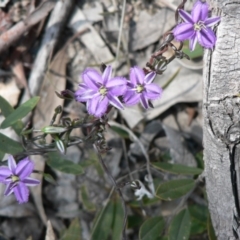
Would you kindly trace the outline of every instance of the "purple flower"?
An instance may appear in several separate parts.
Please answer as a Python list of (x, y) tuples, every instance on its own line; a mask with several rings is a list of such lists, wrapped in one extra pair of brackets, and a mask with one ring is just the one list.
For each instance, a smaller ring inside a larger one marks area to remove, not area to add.
[(130, 106), (136, 104), (140, 101), (143, 107), (146, 109), (150, 106), (148, 100), (152, 100), (156, 99), (160, 97), (162, 93), (162, 89), (156, 84), (152, 83), (156, 75), (155, 71), (150, 73), (145, 76), (144, 71), (140, 68), (136, 66), (132, 68), (131, 67), (130, 76), (130, 80), (127, 85), (128, 85), (128, 88), (124, 96), (124, 100), (125, 104)]
[(34, 163), (27, 157), (22, 160), (17, 164), (16, 163), (13, 157), (13, 156), (10, 155), (8, 159), (8, 167), (4, 166), (0, 167), (0, 182), (1, 182), (7, 185), (5, 191), (4, 195), (8, 196), (12, 193), (14, 193), (16, 198), (19, 203), (23, 203), (28, 201), (29, 195), (29, 190), (26, 186), (34, 186), (39, 185), (40, 181), (29, 177), (30, 175), (33, 171), (34, 167)]
[(182, 23), (176, 26), (173, 30), (173, 34), (176, 40), (181, 41), (183, 41), (189, 39), (189, 47), (192, 52), (196, 46), (197, 40), (201, 46), (212, 49), (214, 46), (216, 42), (216, 38), (215, 34), (211, 28), (209, 28), (213, 26), (220, 21), (220, 17), (214, 17), (208, 18), (208, 8), (209, 8), (207, 3), (204, 3), (199, 0), (195, 3), (195, 4), (192, 10), (191, 15), (185, 11), (181, 9), (179, 10), (179, 14), (182, 19), (183, 19), (184, 23)]
[(86, 102), (86, 105), (88, 113), (97, 117), (101, 117), (102, 115), (106, 113), (109, 104), (119, 109), (123, 109), (123, 106), (118, 97), (124, 94), (127, 88), (126, 83), (127, 85), (127, 81), (124, 77), (119, 77), (111, 78), (112, 70), (111, 66), (107, 66), (101, 76), (96, 70), (92, 69), (88, 69), (84, 71), (82, 75), (83, 83), (79, 84), (80, 89), (75, 92), (75, 99), (80, 102)]

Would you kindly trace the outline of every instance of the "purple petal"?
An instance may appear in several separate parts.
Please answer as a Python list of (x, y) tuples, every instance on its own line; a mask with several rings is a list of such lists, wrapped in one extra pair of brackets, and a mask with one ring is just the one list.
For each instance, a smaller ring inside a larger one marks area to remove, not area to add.
[(123, 77), (116, 77), (114, 78), (109, 81), (108, 82), (106, 85), (107, 88), (116, 87), (122, 85), (126, 85), (127, 83), (127, 79)]
[(127, 92), (124, 96), (124, 103), (128, 106), (136, 105), (140, 100), (140, 94), (139, 94), (134, 91), (127, 91)]
[(103, 81), (103, 85), (107, 85), (105, 84), (111, 79), (112, 71), (112, 67), (111, 66), (107, 66), (104, 71), (102, 77)]
[(19, 182), (17, 186), (13, 188), (15, 196), (17, 200), (20, 204), (23, 203), (27, 202), (29, 197), (29, 190), (24, 183), (20, 182)]
[(28, 159), (30, 158), (26, 158), (22, 160), (18, 163), (18, 164), (15, 170), (15, 175), (17, 175), (20, 179), (21, 180), (25, 179), (27, 177), (32, 173), (34, 168), (34, 164), (33, 162)]
[(162, 93), (162, 89), (156, 84), (152, 83), (153, 84), (146, 85), (145, 88), (146, 91), (144, 93), (145, 97), (147, 97), (149, 99), (153, 100), (158, 98), (161, 97)]
[(145, 77), (145, 83), (147, 83), (148, 84), (152, 82), (156, 76), (156, 72), (152, 72), (148, 73)]
[(138, 84), (143, 84), (144, 82), (145, 75), (143, 70), (140, 68), (136, 66), (132, 68), (131, 67), (130, 74), (130, 80), (132, 84), (133, 82), (134, 86)]
[(199, 0), (195, 3), (195, 4), (193, 8), (191, 13), (193, 21), (195, 22), (193, 23), (198, 23), (200, 21), (205, 21), (205, 20), (208, 16), (208, 4), (206, 3), (204, 3)]
[(9, 183), (6, 187), (4, 194), (5, 196), (9, 196), (12, 192), (13, 194), (14, 188), (15, 183)]
[(78, 95), (80, 95), (84, 93), (85, 91), (90, 90), (92, 89), (88, 89), (90, 88), (84, 83), (80, 83), (82, 84), (79, 84), (79, 89), (75, 92), (75, 96)]
[(189, 41), (189, 47), (191, 51), (194, 51), (195, 48), (197, 43), (198, 37), (197, 39), (197, 34), (195, 33), (193, 37), (192, 35), (192, 37)]
[(110, 104), (118, 109), (124, 109), (123, 105), (120, 101), (117, 96), (113, 96), (109, 94), (108, 96), (109, 102)]
[(214, 33), (211, 28), (207, 28), (205, 29), (201, 29), (201, 31), (197, 32), (197, 36), (199, 44), (204, 47), (207, 48), (213, 48), (216, 42), (216, 37)]
[(9, 155), (8, 160), (8, 165), (9, 169), (13, 172), (15, 171), (17, 164), (16, 166), (16, 162), (12, 155)]
[(191, 38), (195, 31), (194, 32), (194, 28), (192, 24), (190, 23), (182, 23), (178, 25), (173, 29), (173, 32), (174, 36), (177, 41), (183, 41)]
[(181, 9), (180, 8), (179, 13), (180, 17), (187, 23), (195, 24), (194, 23), (192, 19), (192, 16), (188, 13), (185, 11)]
[(220, 17), (213, 17), (206, 19), (204, 23), (206, 27), (211, 27), (218, 23), (220, 21)]
[(141, 93), (140, 100), (140, 101), (142, 105), (145, 109), (148, 109), (149, 107), (148, 100), (144, 92), (142, 95)]
[(136, 90), (130, 89), (128, 89), (124, 95), (124, 97), (123, 95), (124, 101), (129, 101), (127, 100), (131, 99), (136, 93), (137, 95)]
[(104, 113), (106, 113), (109, 102), (107, 97), (98, 96), (88, 101), (87, 107), (88, 113), (97, 117), (101, 117)]
[(88, 90), (84, 92), (85, 93), (79, 94), (78, 91), (76, 91), (75, 96), (76, 100), (80, 102), (85, 102), (90, 99), (91, 99), (96, 96), (99, 96), (100, 94), (100, 93), (93, 90)]
[(108, 88), (108, 92), (113, 96), (120, 96), (124, 94), (126, 92), (127, 88), (127, 80), (125, 78), (121, 77), (118, 77), (114, 78), (107, 83), (106, 86)]
[(25, 178), (22, 182), (25, 184), (27, 185), (25, 186), (35, 186), (41, 183), (40, 182), (39, 180), (28, 177), (29, 178)]
[(103, 82), (102, 77), (96, 70), (92, 69), (88, 69), (86, 70), (82, 73), (82, 77), (84, 82), (87, 86), (89, 88), (96, 91), (98, 90), (100, 86)]
[(2, 166), (1, 168), (0, 166), (0, 182), (5, 182), (5, 179), (13, 174), (12, 171), (9, 171), (11, 170), (7, 167)]

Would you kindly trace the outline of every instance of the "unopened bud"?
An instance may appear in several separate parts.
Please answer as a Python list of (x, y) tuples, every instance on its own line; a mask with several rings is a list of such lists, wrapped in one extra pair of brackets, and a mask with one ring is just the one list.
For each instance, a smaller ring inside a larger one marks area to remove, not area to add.
[(42, 128), (41, 131), (48, 134), (55, 134), (65, 132), (67, 129), (63, 127), (49, 126)]
[(64, 143), (61, 139), (55, 139), (56, 146), (60, 152), (60, 153), (65, 154), (66, 152), (66, 147)]

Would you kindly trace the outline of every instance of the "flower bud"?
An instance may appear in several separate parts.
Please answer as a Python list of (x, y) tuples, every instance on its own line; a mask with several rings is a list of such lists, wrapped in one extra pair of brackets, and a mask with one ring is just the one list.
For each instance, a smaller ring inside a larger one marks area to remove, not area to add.
[(55, 140), (56, 146), (60, 152), (61, 154), (65, 154), (66, 152), (66, 147), (64, 143), (61, 139), (57, 139), (57, 137)]
[(65, 132), (67, 129), (63, 127), (49, 126), (47, 126), (43, 128), (42, 127), (41, 131), (48, 134), (55, 134)]

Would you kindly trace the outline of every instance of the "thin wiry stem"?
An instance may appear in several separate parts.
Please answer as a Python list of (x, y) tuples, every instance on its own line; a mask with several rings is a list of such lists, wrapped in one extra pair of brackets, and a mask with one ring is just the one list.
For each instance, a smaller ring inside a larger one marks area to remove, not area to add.
[(105, 172), (111, 180), (121, 199), (122, 204), (124, 211), (123, 229), (122, 230), (122, 239), (124, 240), (128, 239), (126, 237), (126, 233), (127, 215), (127, 209), (125, 201), (121, 190), (118, 186), (115, 180), (112, 176), (109, 170), (104, 162), (102, 157), (96, 144), (93, 144), (93, 146), (98, 156), (100, 162)]
[(142, 143), (132, 131), (128, 128), (113, 121), (109, 121), (109, 125), (112, 126), (116, 126), (126, 131), (139, 146), (146, 160), (146, 167), (148, 175), (148, 179), (149, 187), (151, 191), (152, 194), (155, 195), (155, 188), (153, 183), (153, 179), (151, 173), (150, 164), (150, 160), (148, 155)]

